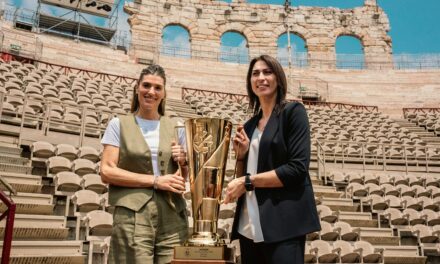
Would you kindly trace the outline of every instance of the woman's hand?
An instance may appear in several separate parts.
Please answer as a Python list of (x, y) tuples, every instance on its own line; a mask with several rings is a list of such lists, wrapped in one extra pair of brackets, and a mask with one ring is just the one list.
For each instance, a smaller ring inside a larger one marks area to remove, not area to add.
[(173, 174), (169, 174), (157, 177), (155, 185), (157, 189), (174, 192), (175, 193), (182, 194), (185, 190), (185, 183), (184, 179), (180, 174), (178, 170), (177, 172)]
[(243, 125), (239, 125), (235, 134), (235, 136), (233, 140), (233, 148), (237, 156), (236, 155), (237, 160), (242, 160), (244, 159), (249, 148), (249, 143), (250, 141), (246, 133), (243, 128)]
[(225, 204), (232, 202), (236, 202), (236, 201), (240, 196), (244, 194), (246, 190), (244, 186), (244, 183), (245, 177), (241, 177), (233, 180), (227, 185), (226, 191), (226, 195), (224, 201)]
[(171, 147), (172, 153), (172, 157), (175, 162), (182, 166), (186, 165), (186, 153), (184, 149), (181, 145), (179, 145), (174, 141), (172, 141)]

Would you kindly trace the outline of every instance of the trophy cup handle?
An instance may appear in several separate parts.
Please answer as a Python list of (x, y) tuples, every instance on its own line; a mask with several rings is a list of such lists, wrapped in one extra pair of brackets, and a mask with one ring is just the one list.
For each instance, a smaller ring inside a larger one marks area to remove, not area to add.
[[(175, 139), (177, 144), (183, 147), (183, 148), (186, 154), (187, 152), (187, 150), (185, 136), (185, 126), (182, 124), (177, 124), (174, 129), (175, 135)], [(178, 163), (178, 167), (180, 175), (183, 177), (182, 170), (180, 163)]]

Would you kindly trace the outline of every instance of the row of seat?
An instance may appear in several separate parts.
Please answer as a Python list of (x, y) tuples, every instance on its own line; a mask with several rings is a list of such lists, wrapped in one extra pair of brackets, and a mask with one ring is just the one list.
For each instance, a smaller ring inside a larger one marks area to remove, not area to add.
[(42, 158), (47, 159), (54, 156), (59, 156), (64, 157), (72, 161), (78, 158), (83, 159), (87, 159), (95, 163), (99, 161), (101, 153), (96, 149), (92, 147), (86, 146), (82, 146), (78, 148), (74, 146), (65, 143), (59, 144), (55, 146), (48, 142), (42, 141), (36, 141), (31, 144), (30, 148), (31, 154), (31, 158)]
[(423, 127), (428, 131), (433, 131), (436, 136), (440, 136), (440, 113), (439, 109), (435, 109), (437, 110), (436, 112), (428, 113), (413, 112), (411, 113), (405, 113), (405, 118), (414, 123), (418, 126)]
[(328, 177), (331, 182), (338, 183), (344, 183), (346, 184), (354, 182), (362, 184), (366, 184), (371, 183), (378, 185), (385, 184), (390, 184), (396, 186), (401, 184), (409, 186), (418, 185), (426, 187), (429, 186), (433, 186), (440, 187), (440, 179), (432, 175), (426, 174), (419, 175), (409, 174), (392, 174), (385, 172), (376, 172), (372, 173), (364, 172), (355, 172), (333, 171), (328, 172)]
[[(86, 106), (92, 108), (98, 108), (102, 110), (117, 110), (127, 112), (130, 108), (130, 102), (133, 88), (125, 84), (117, 84), (92, 80), (87, 80), (84, 78), (73, 75), (69, 76), (52, 72), (47, 72), (36, 69), (29, 69), (30, 67), (21, 66), (17, 68), (7, 63), (0, 63), (0, 91), (7, 95), (7, 102), (15, 107), (22, 104), (24, 96), (27, 95), (31, 98), (67, 104), (78, 106)], [(42, 109), (34, 108), (36, 114), (40, 113)]]

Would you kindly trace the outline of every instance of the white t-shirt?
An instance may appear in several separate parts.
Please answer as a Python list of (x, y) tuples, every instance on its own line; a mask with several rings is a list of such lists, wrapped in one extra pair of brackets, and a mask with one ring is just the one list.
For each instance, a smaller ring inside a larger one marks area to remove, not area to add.
[[(259, 213), (259, 209), (256, 197), (255, 191), (247, 191), (245, 194), (245, 200), (242, 206), (239, 219), (238, 232), (242, 235), (252, 240), (256, 243), (264, 241), (260, 220)], [(258, 157), (260, 141), (262, 133), (258, 128), (256, 128), (251, 138), (248, 158), (247, 167), (247, 173), (253, 175), (257, 173)]]
[[(136, 115), (136, 120), (138, 124), (142, 134), (150, 150), (153, 170), (154, 175), (160, 175), (160, 170), (158, 160), (159, 143), (160, 133), (160, 120), (151, 120), (143, 119), (137, 116)], [(110, 121), (102, 139), (100, 144), (107, 145), (105, 144), (111, 145), (116, 147), (120, 147), (120, 123), (119, 118), (115, 117)], [(185, 137), (184, 130), (179, 129), (179, 143), (184, 146), (185, 144)]]

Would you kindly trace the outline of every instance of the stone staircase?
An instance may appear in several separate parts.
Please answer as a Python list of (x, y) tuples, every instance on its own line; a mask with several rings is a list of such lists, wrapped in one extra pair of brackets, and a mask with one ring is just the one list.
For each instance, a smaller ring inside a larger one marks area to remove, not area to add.
[(166, 104), (166, 106), (168, 113), (174, 112), (176, 115), (185, 119), (190, 118), (195, 118), (202, 117), (201, 115), (197, 114), (197, 112), (187, 104), (182, 101), (183, 100), (175, 99), (167, 99)]
[(393, 121), (400, 125), (402, 127), (408, 130), (416, 135), (428, 145), (436, 146), (440, 147), (440, 137), (436, 136), (433, 132), (428, 131), (423, 127), (417, 126), (416, 124), (405, 119), (393, 119)]

